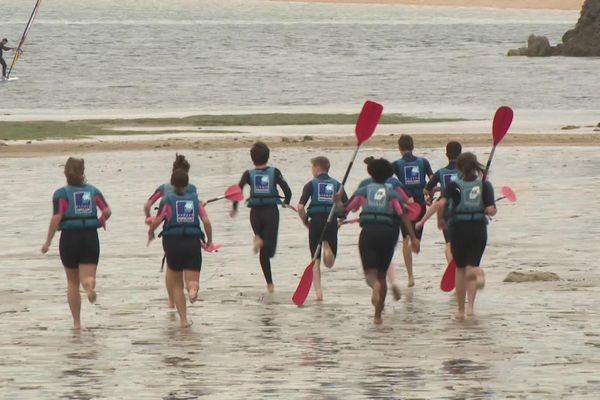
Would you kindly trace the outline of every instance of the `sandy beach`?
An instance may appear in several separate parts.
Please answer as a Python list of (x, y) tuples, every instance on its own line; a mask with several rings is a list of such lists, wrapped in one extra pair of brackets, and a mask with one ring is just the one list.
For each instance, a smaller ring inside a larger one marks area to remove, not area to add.
[(580, 10), (584, 0), (277, 0), (280, 1), (286, 1), (314, 3), (359, 4), (377, 4), (400, 5), (431, 6), (470, 7), (513, 9), (550, 10)]
[[(440, 292), (438, 286), (444, 266), (441, 235), (432, 224), (426, 226), (422, 252), (415, 260), (416, 288), (407, 290), (403, 270), (399, 271), (404, 297), (396, 303), (389, 298), (382, 328), (372, 326), (369, 291), (364, 283), (356, 246), (359, 230), (355, 225), (340, 230), (340, 252), (335, 268), (322, 274), (326, 301), (318, 305), (311, 294), (305, 308), (297, 309), (289, 299), (309, 258), (305, 228), (291, 211), (282, 209), (279, 250), (273, 265), (276, 294), (266, 295), (257, 258), (252, 255), (250, 230), (246, 208), (235, 220), (228, 217), (228, 204), (216, 202), (207, 209), (215, 230), (215, 241), (225, 246), (219, 254), (204, 255), (200, 299), (188, 312), (195, 325), (188, 331), (178, 330), (176, 316), (165, 307), (164, 277), (159, 271), (162, 254), (159, 242), (146, 249), (146, 232), (140, 206), (157, 185), (166, 180), (175, 151), (171, 148), (121, 152), (86, 152), (87, 179), (103, 190), (114, 214), (106, 232), (100, 231), (102, 255), (98, 272), (98, 303), (82, 305), (83, 331), (72, 333), (56, 239), (47, 257), (38, 253), (47, 228), (52, 190), (63, 184), (62, 165), (70, 151), (33, 157), (0, 159), (0, 180), (19, 189), (3, 192), (3, 204), (12, 204), (11, 213), (1, 213), (0, 318), (0, 390), (6, 398), (67, 398), (96, 399), (145, 399), (386, 398), (447, 399), (543, 398), (594, 399), (600, 389), (597, 373), (600, 363), (600, 315), (596, 307), (600, 289), (600, 274), (597, 268), (600, 213), (590, 205), (600, 182), (596, 147), (570, 147), (567, 159), (561, 147), (518, 147), (501, 144), (496, 154), (491, 178), (496, 187), (510, 185), (519, 197), (516, 204), (499, 203), (499, 213), (490, 226), (489, 244), (484, 260), (489, 284), (478, 298), (478, 317), (460, 325), (451, 318), (455, 305), (451, 295)], [(192, 166), (191, 178), (204, 198), (220, 194), (250, 166), (246, 147), (223, 150), (186, 149)], [(302, 186), (310, 177), (309, 158), (323, 152), (332, 159), (332, 176), (341, 176), (350, 157), (352, 149), (276, 148), (272, 151), (272, 163), (282, 169), (297, 199)], [(561, 281), (517, 284), (501, 283), (508, 272), (531, 270), (557, 272)], [(427, 147), (418, 139), (419, 153), (429, 158), (435, 169), (445, 163), (441, 146)], [(369, 154), (397, 158), (395, 148), (371, 148), (362, 149), (358, 159)], [(366, 172), (358, 162), (347, 185), (353, 189)], [(465, 146), (484, 158), (490, 148), (469, 142)], [(578, 193), (565, 202), (564, 193)]]

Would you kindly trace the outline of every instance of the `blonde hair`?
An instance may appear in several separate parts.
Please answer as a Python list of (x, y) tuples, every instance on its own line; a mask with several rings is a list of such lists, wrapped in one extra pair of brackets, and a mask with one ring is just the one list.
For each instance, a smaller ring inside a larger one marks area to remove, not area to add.
[(69, 157), (65, 165), (64, 169), (64, 173), (68, 184), (75, 186), (81, 186), (86, 183), (85, 172), (84, 160), (79, 158)]

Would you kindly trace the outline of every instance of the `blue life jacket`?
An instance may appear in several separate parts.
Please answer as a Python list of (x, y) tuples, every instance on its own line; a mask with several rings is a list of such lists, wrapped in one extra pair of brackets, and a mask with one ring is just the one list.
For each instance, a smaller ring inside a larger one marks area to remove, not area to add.
[[(169, 194), (174, 193), (172, 185), (170, 183), (166, 183), (161, 185), (160, 185), (158, 190), (159, 190), (163, 193), (163, 197), (165, 197)], [(198, 194), (197, 189), (194, 184), (189, 184), (186, 188), (186, 194)]]
[[(389, 189), (395, 193), (398, 188), (401, 188), (405, 193), (407, 192), (406, 188), (396, 177), (391, 177), (386, 180), (385, 184)], [(375, 183), (372, 178), (367, 178), (360, 182), (359, 187), (363, 187), (369, 184)], [(402, 218), (395, 213), (393, 213), (393, 218), (395, 223), (399, 223)], [(407, 206), (401, 196), (399, 196), (399, 201), (405, 211)]]
[(466, 181), (460, 178), (455, 181), (460, 190), (460, 195), (461, 195), (459, 204), (454, 204), (454, 201), (451, 197), (448, 202), (448, 210), (449, 224), (451, 225), (457, 222), (472, 221), (486, 221), (484, 204), (483, 199), (483, 184), (481, 179), (479, 178), (473, 181)]
[(171, 217), (165, 223), (161, 235), (168, 236), (191, 236), (198, 237), (203, 241), (205, 237), (200, 225), (200, 219), (198, 214), (198, 210), (200, 202), (196, 194), (189, 194), (179, 195), (175, 193), (171, 193), (163, 200), (163, 205), (169, 204), (171, 211)]
[(454, 181), (458, 179), (459, 173), (457, 169), (456, 168), (450, 169), (452, 168), (443, 167), (445, 168), (441, 168), (438, 172), (440, 183), (442, 190), (445, 190), (450, 183), (450, 182)]
[(98, 229), (101, 225), (97, 215), (97, 210), (96, 199), (97, 189), (92, 185), (74, 186), (68, 185), (63, 188), (66, 194), (68, 203), (68, 208), (63, 216), (58, 230)]
[(386, 184), (370, 183), (365, 186), (356, 193), (366, 196), (366, 203), (363, 208), (359, 218), (361, 227), (366, 224), (380, 223), (390, 225), (394, 225), (394, 216), (395, 212), (390, 204), (393, 199), (398, 199), (401, 197), (391, 189), (391, 187)]
[(249, 171), (251, 192), (250, 193), (250, 197), (247, 203), (249, 207), (268, 205), (274, 205), (281, 204), (281, 201), (275, 180), (275, 170), (273, 167), (269, 167), (264, 170), (254, 169)]
[(424, 201), (424, 197), (423, 190), (426, 185), (426, 178), (425, 163), (424, 159), (420, 157), (416, 157), (416, 160), (408, 162), (403, 159), (397, 160), (395, 163), (398, 178), (405, 188), (407, 195), (414, 198), (416, 202), (423, 203)]
[(312, 191), (311, 200), (307, 210), (307, 215), (311, 217), (317, 214), (329, 214), (333, 206), (333, 197), (338, 191), (341, 185), (338, 181), (328, 176), (321, 179), (317, 177), (312, 180)]

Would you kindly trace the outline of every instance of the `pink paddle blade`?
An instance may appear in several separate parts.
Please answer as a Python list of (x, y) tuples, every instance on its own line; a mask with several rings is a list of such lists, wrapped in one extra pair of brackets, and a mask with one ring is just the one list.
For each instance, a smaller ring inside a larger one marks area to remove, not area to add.
[(493, 146), (497, 146), (504, 137), (508, 131), (510, 127), (513, 120), (513, 111), (510, 107), (502, 106), (496, 112), (493, 122)]
[(244, 197), (242, 189), (238, 186), (237, 185), (233, 185), (228, 188), (225, 193), (225, 198), (226, 198), (231, 201), (236, 202), (240, 202), (244, 200)]
[(442, 278), (440, 285), (440, 289), (445, 292), (451, 292), (455, 287), (455, 280), (456, 266), (454, 260), (451, 260), (446, 269)]
[(201, 242), (202, 249), (207, 252), (210, 253), (216, 252), (224, 246), (220, 244), (214, 244), (208, 248), (205, 242)]
[(408, 217), (410, 221), (418, 221), (421, 214), (421, 209), (422, 211), (421, 205), (417, 203), (410, 203), (407, 205), (408, 211)]
[(506, 198), (509, 202), (516, 202), (517, 198), (516, 195), (513, 190), (509, 187), (502, 187), (501, 190), (502, 196)]
[(306, 267), (296, 290), (292, 298), (293, 303), (299, 307), (303, 306), (310, 292), (313, 280), (313, 268), (315, 264), (315, 260), (312, 260), (310, 264)]
[(383, 107), (382, 105), (372, 101), (366, 101), (362, 109), (356, 124), (355, 132), (358, 146), (367, 141), (373, 134), (378, 124), (383, 111)]

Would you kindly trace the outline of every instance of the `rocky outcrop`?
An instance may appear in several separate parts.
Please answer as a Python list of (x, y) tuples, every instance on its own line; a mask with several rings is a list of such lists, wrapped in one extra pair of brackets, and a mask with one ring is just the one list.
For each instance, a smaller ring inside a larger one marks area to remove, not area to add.
[(557, 274), (550, 272), (535, 271), (525, 272), (520, 272), (514, 271), (509, 273), (503, 282), (510, 283), (532, 282), (547, 281), (556, 281), (560, 279)]
[(509, 50), (508, 55), (513, 56), (543, 57), (559, 55), (564, 56), (589, 57), (600, 57), (600, 0), (586, 0), (583, 6), (580, 17), (574, 29), (567, 31), (562, 38), (562, 42), (556, 46), (551, 46), (549, 41), (546, 37), (531, 35), (528, 40), (528, 46), (517, 49)]

